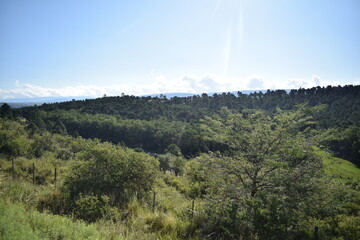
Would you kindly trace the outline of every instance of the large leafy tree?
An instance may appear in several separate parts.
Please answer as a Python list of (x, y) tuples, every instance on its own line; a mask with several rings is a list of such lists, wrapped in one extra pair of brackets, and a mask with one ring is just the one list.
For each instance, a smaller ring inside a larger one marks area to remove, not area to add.
[(11, 118), (12, 114), (12, 111), (9, 105), (5, 103), (0, 107), (0, 117), (3, 118)]
[(21, 123), (0, 118), (0, 155), (4, 155), (10, 159), (14, 158), (28, 154), (30, 146), (29, 142), (27, 138), (28, 137), (26, 131), (25, 132)]
[(314, 205), (314, 194), (319, 191), (322, 165), (320, 159), (316, 158), (310, 144), (306, 139), (306, 134), (308, 127), (314, 124), (310, 116), (311, 110), (304, 107), (300, 110), (291, 112), (278, 111), (277, 115), (269, 116), (259, 112), (240, 114), (233, 113), (226, 109), (222, 109), (219, 115), (206, 118), (202, 126), (205, 136), (210, 139), (229, 146), (225, 152), (211, 153), (205, 162), (216, 179), (217, 185), (210, 196), (211, 202), (208, 212), (213, 225), (210, 231), (214, 231), (214, 226), (222, 226), (216, 228), (215, 232), (220, 235), (231, 236), (242, 235), (249, 239), (255, 239), (288, 238), (291, 231), (298, 230), (300, 221), (310, 214)]

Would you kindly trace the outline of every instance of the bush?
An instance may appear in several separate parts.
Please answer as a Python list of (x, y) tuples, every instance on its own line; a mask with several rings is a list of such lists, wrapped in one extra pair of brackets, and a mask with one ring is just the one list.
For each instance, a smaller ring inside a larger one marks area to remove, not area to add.
[(99, 219), (105, 216), (105, 215), (108, 211), (109, 207), (108, 203), (110, 199), (106, 196), (83, 196), (81, 195), (79, 199), (75, 202), (76, 206), (75, 211), (75, 216), (88, 222), (94, 222)]
[(110, 203), (126, 201), (134, 194), (138, 193), (142, 194), (150, 190), (152, 187), (156, 177), (156, 171), (158, 163), (154, 158), (144, 153), (138, 153), (126, 148), (106, 143), (101, 144), (96, 142), (92, 146), (88, 146), (86, 150), (80, 156), (81, 161), (76, 164), (72, 169), (72, 173), (65, 179), (65, 191), (69, 191), (71, 200), (76, 201), (81, 194), (86, 195), (92, 195), (99, 196), (106, 195), (110, 197)]
[(69, 207), (68, 208), (66, 200), (66, 195), (65, 195), (61, 192), (60, 191), (51, 189), (47, 191), (45, 190), (40, 193), (37, 200), (37, 209), (40, 211), (48, 210), (55, 214), (63, 214), (67, 212)]

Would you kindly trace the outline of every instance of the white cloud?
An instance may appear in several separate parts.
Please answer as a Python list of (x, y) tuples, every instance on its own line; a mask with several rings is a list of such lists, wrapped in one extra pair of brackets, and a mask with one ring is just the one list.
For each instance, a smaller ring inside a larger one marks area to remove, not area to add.
[(260, 90), (265, 88), (263, 78), (258, 76), (252, 76), (249, 80), (247, 85), (248, 89), (255, 90)]
[(24, 98), (41, 97), (74, 97), (78, 96), (99, 97), (105, 94), (109, 96), (118, 96), (124, 93), (134, 95), (142, 95), (160, 93), (192, 93), (200, 94), (206, 92), (223, 92), (247, 90), (256, 90), (272, 88), (282, 89), (307, 88), (318, 86), (339, 85), (339, 82), (332, 82), (322, 79), (317, 75), (313, 75), (311, 79), (290, 79), (286, 81), (271, 84), (262, 77), (255, 75), (250, 76), (244, 79), (238, 78), (223, 78), (214, 74), (208, 73), (201, 76), (191, 74), (185, 75), (170, 79), (165, 76), (156, 74), (155, 70), (152, 70), (150, 74), (151, 79), (149, 83), (141, 85), (129, 84), (116, 84), (108, 86), (103, 86), (79, 84), (72, 86), (68, 86), (60, 88), (49, 88), (38, 86), (31, 84), (23, 84), (19, 81), (15, 81), (16, 88), (8, 90), (4, 89), (0, 89), (0, 99)]
[(296, 89), (301, 87), (302, 88), (310, 88), (320, 86), (326, 86), (330, 85), (335, 86), (339, 85), (339, 82), (335, 81), (331, 82), (331, 81), (321, 79), (318, 75), (314, 74), (311, 79), (290, 79), (285, 83), (283, 88), (286, 89)]
[(23, 84), (17, 80), (15, 84), (16, 88), (8, 90), (0, 89), (0, 99), (22, 98), (41, 97), (64, 97), (87, 96), (98, 97), (103, 95), (114, 96), (121, 95), (121, 93), (137, 95), (141, 95), (159, 93), (172, 93), (176, 92), (191, 93), (215, 92), (222, 91), (232, 91), (237, 90), (245, 84), (238, 84), (244, 82), (244, 81), (235, 80), (223, 79), (213, 74), (205, 74), (201, 76), (189, 74), (170, 79), (162, 75), (155, 75), (155, 71), (153, 69), (150, 75), (152, 79), (149, 83), (144, 85), (124, 84), (116, 84), (108, 86), (101, 86), (80, 84), (73, 86), (68, 86), (61, 88), (48, 88), (30, 84)]

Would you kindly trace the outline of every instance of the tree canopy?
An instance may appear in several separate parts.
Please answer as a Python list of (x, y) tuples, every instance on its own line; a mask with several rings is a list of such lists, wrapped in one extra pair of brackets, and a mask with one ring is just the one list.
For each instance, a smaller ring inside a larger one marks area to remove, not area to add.
[(79, 156), (80, 161), (72, 168), (72, 173), (66, 178), (65, 185), (72, 198), (77, 198), (80, 194), (87, 195), (106, 195), (110, 197), (112, 202), (118, 202), (127, 198), (127, 194), (144, 193), (152, 189), (155, 180), (158, 163), (154, 158), (146, 154), (137, 152), (120, 146), (115, 146), (109, 143), (100, 144), (96, 142), (86, 147), (85, 151)]

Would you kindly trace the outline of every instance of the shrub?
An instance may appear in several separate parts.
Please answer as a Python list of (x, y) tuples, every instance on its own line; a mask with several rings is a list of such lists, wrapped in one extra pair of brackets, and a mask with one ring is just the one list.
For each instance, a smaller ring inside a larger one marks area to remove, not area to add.
[(96, 220), (101, 218), (105, 216), (105, 215), (108, 211), (109, 207), (108, 205), (109, 199), (107, 196), (84, 196), (80, 195), (80, 198), (75, 202), (76, 206), (75, 211), (75, 216), (88, 222), (95, 222)]
[(149, 191), (152, 187), (156, 177), (156, 170), (158, 163), (154, 158), (144, 153), (138, 153), (123, 147), (113, 145), (109, 143), (96, 143), (87, 148), (80, 156), (81, 161), (76, 164), (72, 169), (72, 173), (65, 179), (65, 190), (69, 191), (71, 200), (76, 201), (81, 194), (86, 195), (94, 195), (98, 196), (105, 195), (109, 196), (111, 203), (126, 201), (137, 192), (141, 194)]

